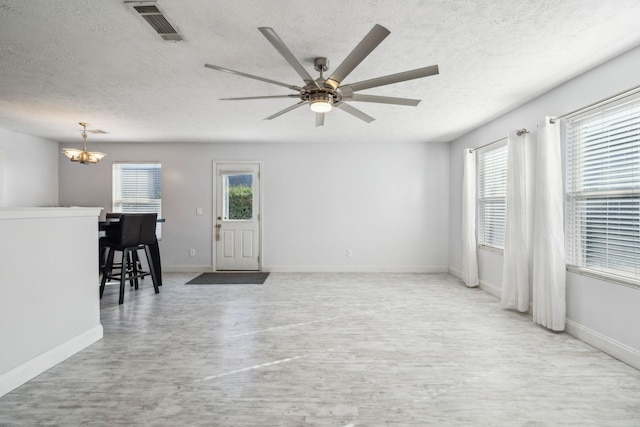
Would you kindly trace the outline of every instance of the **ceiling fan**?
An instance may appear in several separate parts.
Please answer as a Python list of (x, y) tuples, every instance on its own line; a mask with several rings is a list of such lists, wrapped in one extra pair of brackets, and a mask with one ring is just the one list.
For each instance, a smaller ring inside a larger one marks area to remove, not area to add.
[(421, 100), (383, 96), (358, 94), (358, 91), (439, 74), (438, 65), (434, 65), (348, 84), (342, 84), (345, 78), (391, 33), (381, 25), (376, 24), (356, 47), (326, 80), (322, 73), (328, 70), (328, 59), (323, 57), (314, 58), (314, 69), (320, 73), (319, 79), (314, 79), (271, 27), (260, 27), (259, 30), (294, 69), (304, 82), (303, 87), (285, 83), (206, 63), (205, 67), (281, 86), (297, 92), (296, 94), (229, 98), (224, 98), (220, 100), (248, 100), (282, 98), (298, 98), (299, 102), (266, 118), (266, 120), (271, 120), (308, 103), (312, 111), (316, 113), (316, 126), (323, 126), (325, 113), (329, 112), (334, 107), (344, 111), (368, 123), (375, 119), (346, 102), (367, 102), (411, 106), (417, 106)]

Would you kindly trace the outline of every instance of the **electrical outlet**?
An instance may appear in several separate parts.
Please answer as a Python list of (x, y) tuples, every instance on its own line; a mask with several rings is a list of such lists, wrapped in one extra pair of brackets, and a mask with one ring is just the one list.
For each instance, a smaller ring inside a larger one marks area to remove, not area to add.
[(347, 257), (351, 257), (353, 255), (353, 251), (351, 249), (347, 249), (346, 251), (346, 255)]
[(189, 256), (193, 257), (196, 256), (196, 250), (194, 248), (190, 248), (192, 249), (189, 249)]

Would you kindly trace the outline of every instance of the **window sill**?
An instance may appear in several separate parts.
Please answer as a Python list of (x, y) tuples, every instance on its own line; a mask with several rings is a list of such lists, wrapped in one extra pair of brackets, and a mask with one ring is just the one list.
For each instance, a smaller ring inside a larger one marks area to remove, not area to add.
[(597, 279), (614, 284), (620, 285), (636, 289), (640, 289), (640, 283), (634, 280), (619, 276), (612, 275), (604, 273), (595, 272), (590, 270), (586, 270), (578, 267), (568, 265), (566, 268), (568, 272), (583, 276), (589, 277)]
[(490, 252), (497, 253), (503, 255), (504, 253), (504, 249), (488, 246), (482, 245), (478, 245), (478, 249), (484, 250)]

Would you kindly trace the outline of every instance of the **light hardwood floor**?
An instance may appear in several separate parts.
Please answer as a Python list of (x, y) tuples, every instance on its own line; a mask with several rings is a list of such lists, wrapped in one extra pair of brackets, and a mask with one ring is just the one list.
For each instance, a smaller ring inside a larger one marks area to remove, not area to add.
[(540, 426), (549, 425), (640, 426), (640, 372), (563, 333), (553, 333), (533, 324), (529, 316), (502, 309), (495, 298), (480, 290), (467, 288), (458, 280), (446, 274), (271, 274), (264, 285), (183, 285), (196, 274), (165, 274), (161, 293), (155, 296), (148, 282), (138, 291), (128, 290), (124, 305), (118, 307), (116, 287), (107, 288), (101, 311), (105, 338), (0, 399), (0, 425), (139, 425), (184, 426), (421, 426), (425, 425)]

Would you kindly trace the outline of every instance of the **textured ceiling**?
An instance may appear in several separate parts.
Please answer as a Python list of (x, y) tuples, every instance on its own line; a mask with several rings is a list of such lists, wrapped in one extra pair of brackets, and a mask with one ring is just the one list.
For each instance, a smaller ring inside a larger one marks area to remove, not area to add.
[[(94, 141), (226, 142), (263, 141), (450, 141), (506, 111), (639, 44), (639, 0), (477, 0), (327, 0), (320, 2), (285, 0), (260, 1), (158, 0), (157, 4), (185, 38), (181, 43), (164, 42), (120, 0), (0, 0), (0, 128), (65, 142), (80, 142), (77, 122), (84, 121), (109, 133), (88, 138)], [(327, 114), (324, 127), (316, 128), (313, 113), (305, 106), (270, 121), (262, 119), (297, 102), (293, 99), (222, 101), (218, 98), (291, 93), (285, 88), (204, 68), (205, 62), (300, 86), (301, 79), (256, 28), (263, 26), (272, 27), (315, 78), (313, 57), (327, 56), (333, 70), (377, 22), (392, 32), (346, 79), (345, 84), (435, 64), (439, 64), (440, 75), (367, 90), (362, 93), (423, 99), (417, 107), (351, 103), (377, 119), (369, 125), (337, 109)]]

